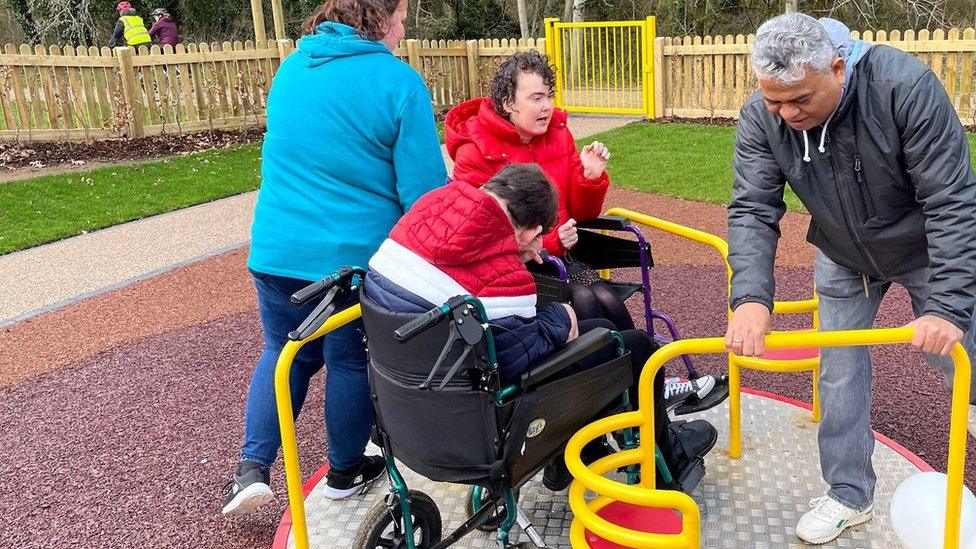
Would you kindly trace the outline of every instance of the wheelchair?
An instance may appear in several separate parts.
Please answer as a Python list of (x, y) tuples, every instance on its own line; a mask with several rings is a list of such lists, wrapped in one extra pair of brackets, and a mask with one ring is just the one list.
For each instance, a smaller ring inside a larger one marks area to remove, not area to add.
[[(473, 530), (496, 531), (500, 548), (527, 547), (529, 543), (511, 544), (509, 535), (516, 522), (535, 546), (546, 546), (517, 504), (518, 489), (554, 459), (562, 459), (563, 448), (577, 430), (602, 413), (629, 409), (627, 389), (634, 384), (630, 355), (618, 333), (602, 328), (586, 332), (559, 351), (534, 364), (517, 379), (503, 385), (497, 363), (493, 340), (481, 302), (470, 296), (458, 296), (423, 314), (400, 313), (385, 309), (362, 292), (358, 295), (367, 336), (369, 385), (376, 414), (375, 442), (382, 447), (392, 488), (388, 496), (365, 516), (353, 542), (355, 548), (394, 547), (426, 549), (448, 547)], [(346, 268), (292, 295), (292, 303), (303, 305), (322, 298), (313, 313), (288, 337), (297, 342), (315, 333), (336, 310), (335, 304), (357, 293), (365, 272), (357, 268)], [(396, 462), (431, 480), (470, 485), (466, 521), (455, 531), (443, 536), (440, 513), (430, 496), (407, 487)], [(580, 371), (566, 370), (600, 351), (600, 363)], [(633, 432), (620, 433), (621, 449), (636, 448), (638, 443)], [(659, 473), (667, 482), (672, 479), (663, 458), (659, 458)], [(626, 469), (629, 483), (638, 482), (636, 466)]]
[[(602, 216), (591, 220), (579, 221), (577, 225), (579, 239), (577, 244), (568, 255), (572, 259), (601, 272), (605, 275), (603, 282), (622, 303), (639, 292), (643, 302), (645, 329), (655, 340), (660, 347), (682, 338), (674, 321), (664, 312), (653, 307), (650, 271), (654, 264), (650, 247), (641, 230), (624, 217)], [(569, 276), (564, 262), (557, 257), (545, 255), (543, 266), (529, 265), (539, 288), (540, 303), (556, 300), (569, 303), (568, 280)], [(729, 396), (729, 380), (727, 375), (712, 375), (716, 384), (704, 398), (693, 395), (674, 409), (674, 414), (678, 416), (700, 412), (719, 405)], [(610, 280), (609, 269), (639, 268), (641, 272), (640, 282), (636, 283)], [(681, 357), (689, 380), (701, 377), (695, 368), (691, 357), (686, 355)], [(629, 233), (634, 236), (634, 240), (610, 235), (611, 231)], [(663, 323), (667, 334), (655, 330), (655, 320)]]
[[(377, 434), (385, 455), (393, 489), (383, 504), (374, 509), (363, 522), (356, 547), (447, 547), (476, 528), (497, 527), (498, 547), (511, 547), (509, 533), (519, 517), (516, 490), (556, 457), (576, 430), (620, 399), (633, 382), (629, 356), (617, 334), (605, 329), (587, 332), (558, 352), (534, 364), (515, 381), (503, 386), (498, 369), (492, 337), (481, 302), (469, 296), (459, 296), (424, 314), (405, 314), (386, 310), (361, 293), (360, 300), (368, 341), (368, 373), (376, 414)], [(455, 531), (442, 538), (440, 513), (427, 495), (407, 489), (393, 458), (430, 480), (471, 485), (470, 518)], [(565, 375), (564, 370), (609, 345), (615, 348), (612, 359), (582, 371)], [(522, 530), (541, 547), (541, 539), (523, 517)]]

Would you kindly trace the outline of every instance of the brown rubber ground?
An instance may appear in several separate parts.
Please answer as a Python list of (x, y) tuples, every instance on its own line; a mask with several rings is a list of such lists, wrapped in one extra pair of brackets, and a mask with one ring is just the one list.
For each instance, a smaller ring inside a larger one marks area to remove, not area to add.
[[(0, 539), (4, 547), (139, 547), (248, 548), (269, 546), (286, 501), (281, 460), (271, 474), (278, 501), (256, 515), (228, 520), (219, 515), (221, 488), (236, 464), (242, 431), (242, 416), (249, 377), (260, 350), (260, 330), (254, 294), (245, 265), (246, 252), (239, 249), (0, 329), (0, 422), (5, 441), (0, 447)], [(939, 376), (925, 365), (918, 353), (902, 347), (875, 350), (874, 428), (908, 447), (938, 469), (944, 470), (947, 434), (948, 397)], [(653, 234), (655, 306), (671, 314), (686, 337), (722, 335), (725, 327), (725, 274), (715, 251)], [(615, 189), (608, 201), (725, 236), (724, 208)], [(799, 214), (787, 214), (778, 259), (779, 297), (804, 298), (811, 291), (812, 248), (803, 241), (807, 218)], [(315, 383), (298, 431), (306, 476), (322, 463), (326, 442), (322, 426), (322, 381)], [(745, 385), (810, 402), (809, 376), (745, 373)], [(906, 293), (897, 287), (885, 301), (878, 326), (897, 326), (911, 320)], [(721, 356), (697, 357), (698, 367), (707, 372), (725, 371)], [(971, 451), (967, 463), (969, 487), (976, 486), (976, 461)], [(640, 317), (639, 301), (631, 301), (632, 311)]]

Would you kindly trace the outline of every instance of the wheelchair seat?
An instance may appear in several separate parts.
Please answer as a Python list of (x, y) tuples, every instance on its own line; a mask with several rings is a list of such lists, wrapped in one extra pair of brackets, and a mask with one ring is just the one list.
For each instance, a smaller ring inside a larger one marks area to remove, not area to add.
[[(360, 298), (368, 342), (368, 374), (380, 435), (393, 456), (414, 471), (436, 481), (516, 488), (529, 479), (552, 459), (575, 432), (622, 395), (632, 383), (629, 353), (615, 353), (611, 360), (579, 372), (561, 376), (561, 371), (587, 356), (616, 343), (612, 333), (604, 329), (588, 332), (556, 353), (535, 364), (516, 381), (504, 388), (494, 361), (493, 342), (477, 307), (465, 305), (452, 321), (442, 321), (400, 343), (394, 335), (397, 330), (423, 315), (390, 311), (378, 305), (364, 292)], [(441, 352), (465, 318), (482, 328), (481, 338), (467, 344)], [(421, 388), (427, 378), (431, 381), (425, 388)]]

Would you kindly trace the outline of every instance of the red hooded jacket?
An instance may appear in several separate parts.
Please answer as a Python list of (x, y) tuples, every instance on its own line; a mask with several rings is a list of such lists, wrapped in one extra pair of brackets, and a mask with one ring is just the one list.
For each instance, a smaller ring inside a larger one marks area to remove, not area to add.
[(455, 182), (425, 194), (401, 219), (370, 261), (370, 267), (399, 287), (437, 306), (455, 295), (470, 294), (481, 300), (490, 319), (515, 315), (531, 319), (536, 313), (536, 286), (533, 277), (519, 258), (519, 249), (511, 222), (503, 209), (493, 197), (466, 183)]
[(533, 277), (519, 258), (519, 248), (511, 222), (503, 208), (493, 197), (466, 183), (456, 181), (423, 195), (400, 220), (369, 262), (370, 269), (364, 284), (364, 292), (379, 305), (399, 312), (422, 312), (447, 301), (453, 296), (467, 294), (476, 296), (484, 307), (491, 325), (498, 360), (504, 382), (514, 379), (533, 363), (565, 345), (572, 324), (564, 305), (551, 303), (537, 311), (536, 285)]
[[(515, 127), (507, 120), (496, 113), (489, 98), (483, 97), (463, 102), (449, 111), (445, 120), (447, 150), (455, 163), (453, 178), (477, 186), (482, 185), (503, 167), (512, 163), (537, 163), (550, 178), (559, 192), (558, 227), (569, 219), (586, 220), (599, 216), (603, 209), (603, 202), (609, 186), (609, 179), (605, 171), (598, 179), (586, 179), (583, 174), (583, 167), (572, 135), (566, 124), (567, 112), (554, 109), (547, 132), (527, 143), (523, 143)], [(567, 252), (560, 243), (557, 231), (553, 230), (544, 239), (544, 246), (553, 254), (561, 256)]]

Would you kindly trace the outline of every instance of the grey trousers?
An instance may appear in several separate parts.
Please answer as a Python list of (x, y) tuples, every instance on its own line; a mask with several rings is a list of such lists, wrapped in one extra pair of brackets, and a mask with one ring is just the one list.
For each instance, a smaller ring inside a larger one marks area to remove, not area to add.
[[(823, 479), (830, 485), (828, 495), (847, 506), (859, 510), (865, 509), (873, 502), (876, 477), (871, 461), (875, 441), (871, 429), (870, 415), (872, 370), (868, 346), (822, 348), (819, 386), (822, 414), (818, 438)], [(835, 263), (818, 251), (815, 266), (815, 280), (819, 303), (820, 326), (822, 331), (868, 329), (873, 326), (882, 299), (893, 282), (904, 286), (910, 295), (915, 316), (919, 316), (929, 295), (929, 268), (922, 268), (885, 280), (867, 279), (867, 292), (861, 275)], [(945, 374), (947, 384), (951, 384), (953, 366), (950, 358), (926, 353), (926, 360)], [(972, 322), (962, 341), (972, 361), (976, 356), (976, 331)], [(976, 398), (976, 375), (969, 397)]]

